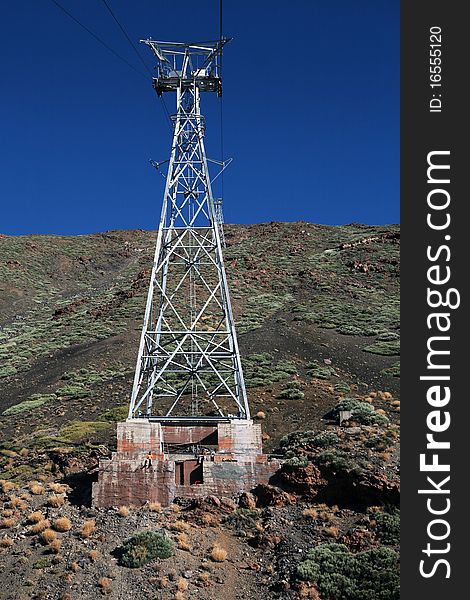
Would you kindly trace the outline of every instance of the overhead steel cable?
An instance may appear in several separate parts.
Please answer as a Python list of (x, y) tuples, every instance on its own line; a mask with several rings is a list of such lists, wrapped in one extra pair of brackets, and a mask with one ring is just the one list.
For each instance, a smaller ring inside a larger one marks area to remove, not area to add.
[[(134, 43), (124, 27), (115, 14), (107, 1), (108, 0), (102, 0), (102, 2), (105, 6), (112, 17), (131, 46), (141, 62), (151, 77), (153, 78), (153, 74), (143, 57), (138, 48)], [(167, 107), (163, 97), (160, 96), (161, 103), (166, 119), (171, 131), (172, 127), (171, 118)]]
[(117, 52), (102, 39), (85, 25), (80, 21), (56, 0), (51, 0), (55, 5), (77, 24), (115, 56), (126, 64), (132, 69), (140, 75), (146, 79), (148, 79), (148, 76), (138, 69)]
[[(224, 172), (225, 168), (224, 163), (224, 146), (223, 123), (223, 90), (220, 96), (220, 148), (222, 165), (221, 180), (221, 187), (222, 203), (224, 200)], [(222, 43), (223, 37), (223, 0), (220, 0), (219, 5), (219, 28), (220, 50), (220, 74), (223, 78), (223, 66), (222, 62), (223, 54), (223, 47)]]
[(151, 77), (153, 76), (152, 72), (145, 61), (142, 55), (128, 34), (126, 30), (114, 13), (106, 0), (102, 0), (102, 2), (105, 6), (118, 26), (138, 57), (141, 62)]
[[(115, 56), (140, 75), (148, 81), (148, 76), (122, 56), (117, 52), (99, 36), (96, 34), (79, 20), (59, 2), (56, 0), (51, 0), (59, 9), (97, 41)], [(141, 59), (150, 75), (152, 78), (152, 74), (149, 68), (140, 56), (138, 50), (134, 45), (108, 5), (106, 4), (108, 9), (130, 43)], [(162, 107), (165, 119), (171, 130), (172, 130), (171, 120), (168, 109), (162, 98)]]

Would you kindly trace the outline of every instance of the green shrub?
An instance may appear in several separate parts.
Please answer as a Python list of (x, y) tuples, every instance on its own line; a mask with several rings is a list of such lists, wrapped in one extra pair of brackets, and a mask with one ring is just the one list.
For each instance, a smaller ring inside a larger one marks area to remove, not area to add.
[(400, 343), (397, 339), (392, 341), (378, 341), (362, 349), (366, 352), (387, 356), (394, 356), (400, 354)]
[(50, 559), (46, 557), (45, 557), (38, 559), (33, 565), (33, 569), (44, 569), (50, 567), (52, 564)]
[(260, 511), (256, 509), (251, 509), (239, 508), (232, 513), (226, 518), (225, 523), (232, 528), (239, 534), (246, 534), (255, 530), (259, 520), (260, 515)]
[(128, 404), (124, 406), (120, 406), (109, 410), (102, 414), (98, 417), (99, 421), (116, 422), (123, 421), (127, 419), (129, 409)]
[(284, 380), (297, 373), (297, 369), (294, 363), (287, 360), (275, 361), (273, 356), (268, 353), (261, 353), (257, 354), (252, 354), (248, 356), (242, 361), (245, 377), (246, 384), (249, 388), (272, 384)]
[(59, 438), (66, 442), (74, 442), (81, 441), (96, 433), (107, 429), (111, 426), (109, 422), (101, 421), (72, 421), (61, 429), (59, 433)]
[(306, 365), (308, 375), (315, 378), (325, 380), (330, 379), (331, 376), (336, 376), (336, 373), (333, 367), (329, 366), (321, 366), (315, 361), (311, 362)]
[(0, 367), (0, 378), (3, 378), (8, 377), (17, 373), (17, 369), (15, 367), (11, 366)]
[(336, 475), (346, 474), (359, 476), (362, 472), (361, 467), (344, 452), (340, 450), (333, 451), (331, 450), (326, 450), (317, 457), (318, 464), (326, 468), (327, 470), (332, 472)]
[(304, 392), (298, 389), (294, 388), (286, 388), (282, 390), (281, 391), (277, 397), (280, 399), (303, 399), (305, 396)]
[(391, 549), (384, 547), (355, 554), (349, 551), (346, 545), (333, 543), (320, 545), (309, 551), (305, 560), (301, 562), (297, 569), (298, 576), (302, 579), (313, 583), (317, 586), (320, 596), (326, 600), (398, 600), (400, 596), (400, 588), (398, 555)]
[(377, 533), (381, 542), (388, 545), (398, 545), (400, 541), (400, 515), (398, 510), (394, 510), (393, 512), (379, 512), (375, 517), (377, 525)]
[(299, 457), (300, 456), (292, 456), (286, 460), (284, 464), (287, 468), (291, 469), (304, 468), (309, 464), (309, 461), (307, 457), (303, 456)]
[(394, 332), (385, 332), (377, 336), (377, 341), (392, 341), (399, 340), (400, 338), (399, 334)]
[(343, 393), (349, 393), (351, 390), (350, 385), (345, 382), (339, 382), (334, 385), (334, 389), (336, 392)]
[(137, 568), (143, 566), (156, 558), (166, 559), (173, 555), (173, 550), (172, 544), (169, 538), (164, 533), (150, 531), (146, 531), (137, 534), (123, 543), (121, 550), (121, 563), (125, 566), (132, 568)]
[(300, 381), (289, 381), (291, 382), (287, 382), (284, 386), (284, 389), (294, 389), (298, 390), (301, 389), (302, 385)]
[(387, 416), (375, 412), (374, 407), (368, 403), (348, 398), (346, 398), (338, 403), (333, 410), (333, 415), (337, 418), (339, 415), (340, 411), (348, 411), (352, 412), (352, 417), (354, 421), (366, 425), (384, 425), (390, 422)]
[(377, 328), (371, 327), (360, 327), (353, 325), (344, 324), (337, 327), (337, 332), (343, 335), (362, 336), (372, 336), (377, 334)]
[(299, 431), (297, 432), (293, 432), (281, 438), (280, 443), (281, 448), (286, 449), (294, 449), (300, 447), (327, 447), (336, 445), (341, 441), (337, 434), (331, 431), (313, 432), (315, 431)]
[(382, 370), (381, 372), (386, 375), (389, 375), (395, 377), (400, 377), (400, 362), (397, 362), (390, 367)]
[(28, 398), (28, 399), (6, 409), (2, 414), (6, 416), (13, 415), (21, 413), (32, 410), (41, 406), (47, 402), (56, 399), (56, 394), (34, 394)]
[(56, 390), (56, 395), (75, 399), (87, 397), (91, 395), (91, 391), (86, 389), (80, 385), (71, 385), (67, 386), (64, 386)]

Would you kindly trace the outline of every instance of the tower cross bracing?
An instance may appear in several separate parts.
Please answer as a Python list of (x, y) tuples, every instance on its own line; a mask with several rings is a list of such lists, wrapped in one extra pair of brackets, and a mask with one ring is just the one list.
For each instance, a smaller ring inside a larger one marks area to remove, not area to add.
[(205, 121), (200, 111), (201, 92), (215, 92), (221, 95), (220, 58), (226, 40), (194, 44), (174, 43), (143, 40), (152, 50), (157, 58), (157, 75), (152, 82), (158, 95), (170, 92), (176, 92), (176, 114), (172, 116), (173, 136), (160, 220), (129, 411), (129, 419), (144, 417), (148, 418), (193, 417), (250, 419), (250, 415), (222, 252), (224, 243), (221, 208), (221, 202), (214, 200), (204, 143)]

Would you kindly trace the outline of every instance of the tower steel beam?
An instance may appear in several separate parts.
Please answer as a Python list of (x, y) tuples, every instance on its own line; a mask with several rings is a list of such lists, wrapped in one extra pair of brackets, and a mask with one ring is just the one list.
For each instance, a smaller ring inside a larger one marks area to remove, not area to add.
[(134, 379), (128, 418), (162, 419), (199, 417), (250, 420), (250, 415), (222, 251), (224, 244), (221, 202), (214, 200), (204, 142), (205, 121), (200, 111), (201, 92), (221, 92), (220, 57), (227, 38), (218, 41), (188, 44), (142, 40), (154, 53), (157, 59), (157, 75), (152, 82), (157, 94), (176, 92), (176, 114), (172, 117), (173, 136), (160, 220)]

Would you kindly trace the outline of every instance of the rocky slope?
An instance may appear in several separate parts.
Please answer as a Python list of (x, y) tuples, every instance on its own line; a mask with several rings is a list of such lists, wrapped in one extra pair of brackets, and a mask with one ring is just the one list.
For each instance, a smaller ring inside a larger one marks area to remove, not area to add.
[[(155, 239), (155, 232), (121, 231), (78, 237), (44, 236), (0, 237), (0, 478), (3, 482), (0, 546), (4, 598), (93, 598), (107, 593), (112, 598), (221, 598), (247, 598), (255, 594), (262, 598), (399, 598), (396, 586), (399, 414), (399, 227), (372, 227), (355, 224), (341, 227), (320, 226), (302, 222), (227, 226), (225, 259), (252, 410), (263, 423), (266, 449), (286, 458), (274, 488), (257, 489), (255, 496), (239, 499), (208, 499), (205, 503), (166, 510), (131, 508), (129, 515), (120, 516), (117, 511), (97, 511), (89, 507), (89, 491), (99, 457), (114, 447), (114, 423), (125, 416)], [(147, 529), (166, 531), (174, 546), (172, 558), (152, 561), (146, 566), (132, 570), (120, 565), (116, 550), (138, 530)], [(30, 514), (39, 511), (61, 543), (56, 549), (31, 528)], [(227, 558), (220, 562), (210, 557), (215, 543), (227, 550)], [(338, 428), (338, 409), (352, 410), (353, 418)], [(56, 531), (53, 524), (63, 516), (72, 523), (68, 531)], [(364, 575), (371, 563), (381, 565), (373, 582)], [(89, 537), (80, 533), (86, 520), (96, 522)], [(328, 572), (327, 563), (343, 574), (341, 582)], [(51, 495), (63, 497), (60, 506), (51, 506)], [(47, 486), (64, 485), (59, 494)]]

